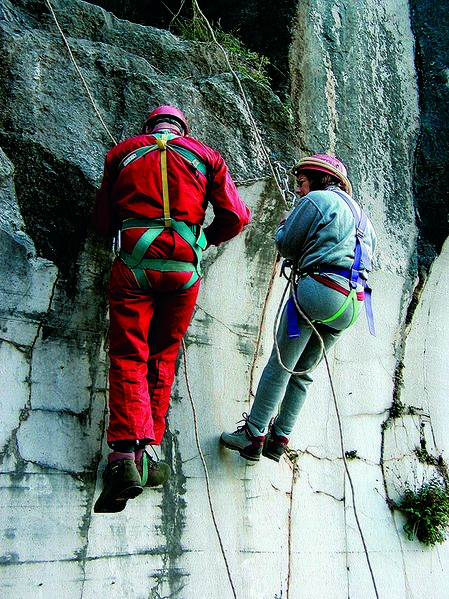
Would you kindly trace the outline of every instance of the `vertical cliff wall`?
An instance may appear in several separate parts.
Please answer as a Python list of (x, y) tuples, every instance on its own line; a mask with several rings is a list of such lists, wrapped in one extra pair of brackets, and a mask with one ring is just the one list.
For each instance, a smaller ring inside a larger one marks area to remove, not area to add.
[[(445, 8), (424, 11), (420, 3), (316, 0), (294, 3), (290, 52), (291, 96), (288, 108), (267, 86), (246, 78), (241, 81), (247, 103), (217, 44), (184, 41), (165, 30), (120, 19), (106, 9), (78, 0), (3, 1), (1, 5), (0, 96), (0, 241), (3, 252), (0, 281), (0, 366), (3, 383), (0, 389), (0, 596), (90, 598), (101, 596), (139, 598), (249, 597), (302, 599), (357, 597), (445, 597), (448, 580), (446, 543), (429, 549), (405, 536), (402, 516), (389, 508), (409, 483), (416, 486), (435, 476), (444, 479), (446, 382), (443, 373), (447, 359), (447, 248), (443, 223), (435, 240), (423, 204), (427, 190), (435, 191), (442, 222), (447, 211), (447, 194), (433, 186), (440, 170), (428, 166), (433, 127), (434, 80), (423, 77), (431, 46), (438, 47), (438, 94), (444, 97), (444, 42), (431, 36), (444, 21)], [(114, 142), (136, 133), (147, 111), (162, 103), (175, 103), (186, 113), (192, 133), (222, 152), (255, 218), (242, 236), (205, 254), (203, 286), (179, 361), (162, 453), (175, 472), (165, 487), (143, 493), (118, 515), (93, 515), (92, 506), (98, 495), (104, 467), (107, 383), (107, 314), (105, 292), (112, 256), (110, 241), (98, 239), (89, 228), (90, 212), (106, 152)], [(379, 236), (379, 250), (372, 279), (377, 335), (371, 339), (363, 316), (329, 356), (336, 404), (325, 367), (321, 364), (290, 443), (292, 452), (278, 464), (265, 460), (254, 466), (218, 446), (220, 431), (233, 428), (249, 406), (272, 342), (272, 330), (285, 282), (278, 275), (272, 236), (285, 208), (266, 158), (288, 167), (304, 152), (333, 151), (348, 163), (356, 197), (370, 214)], [(424, 188), (419, 173), (431, 171)]]

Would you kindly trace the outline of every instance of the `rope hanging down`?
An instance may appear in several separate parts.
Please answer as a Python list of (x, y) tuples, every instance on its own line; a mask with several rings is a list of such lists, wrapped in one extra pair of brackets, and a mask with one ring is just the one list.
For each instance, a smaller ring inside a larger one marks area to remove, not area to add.
[[(223, 544), (217, 523), (215, 513), (212, 502), (209, 478), (207, 466), (201, 447), (199, 438), (196, 411), (194, 402), (190, 387), (187, 368), (187, 360), (185, 344), (183, 339), (182, 343), (184, 359), (185, 378), (189, 396), (191, 403), (193, 415), (196, 442), (198, 450), (202, 463), (205, 474), (208, 500), (211, 513), (214, 525), (225, 564), (234, 599), (237, 599), (237, 596)], [(76, 63), (67, 41), (59, 24), (56, 16), (48, 0), (46, 0), (55, 21), (56, 25), (62, 36), (78, 74), (82, 80), (95, 111), (107, 133), (116, 146), (117, 142), (109, 131), (97, 109), (95, 103), (85, 80)]]
[(198, 424), (196, 410), (191, 389), (188, 375), (187, 358), (186, 348), (184, 338), (182, 341), (183, 357), (186, 385), (193, 415), (195, 438), (199, 455), (201, 460), (205, 476), (205, 477), (209, 506), (213, 522), (226, 568), (228, 577), (234, 598), (237, 599), (237, 595), (231, 574), (223, 543), (221, 537), (216, 518), (211, 496), (210, 483), (209, 475), (207, 466), (201, 446), (199, 438)]
[(76, 62), (67, 40), (60, 26), (56, 16), (52, 7), (50, 3), (50, 0), (46, 0), (47, 5), (51, 13), (57, 27), (67, 48), (68, 52), (73, 64), (75, 69), (79, 76), (82, 82), (90, 100), (93, 107), (103, 127), (110, 138), (114, 145), (117, 145), (117, 142), (109, 130), (106, 124), (101, 116), (97, 107), (87, 84)]
[[(296, 270), (293, 264), (287, 283), (280, 301), (277, 313), (274, 322), (273, 328), (274, 344), (279, 364), (284, 370), (292, 375), (302, 375), (311, 372), (317, 367), (321, 360), (325, 350), (323, 341), (321, 336), (313, 324), (303, 312), (299, 304), (296, 294), (295, 286)], [(296, 309), (298, 312), (310, 326), (317, 337), (320, 344), (320, 352), (319, 356), (313, 365), (305, 371), (297, 371), (291, 370), (285, 366), (282, 360), (276, 333), (277, 333), (279, 317), (282, 311), (285, 297), (288, 289), (290, 289), (290, 293), (293, 298)]]
[[(346, 473), (348, 477), (352, 495), (354, 513), (358, 529), (362, 542), (371, 577), (374, 590), (376, 597), (379, 597), (372, 567), (363, 533), (358, 516), (355, 500), (355, 494), (353, 482), (347, 464), (344, 447), (342, 427), (335, 390), (326, 352), (323, 341), (319, 333), (307, 317), (302, 311), (297, 300), (295, 292), (293, 294), (296, 307), (299, 313), (312, 328), (319, 340), (322, 350), (320, 355), (324, 355), (334, 403), (336, 409), (341, 445), (341, 451)], [(228, 67), (236, 80), (246, 109), (253, 126), (262, 151), (268, 163), (274, 178), (287, 209), (290, 208), (278, 179), (278, 175), (263, 144), (256, 124), (252, 116), (251, 110), (239, 78), (232, 68), (226, 51), (218, 42), (211, 26), (198, 5), (197, 0), (193, 0), (193, 5), (204, 20), (209, 30), (214, 41), (224, 54)], [(282, 367), (285, 368), (280, 359), (279, 348), (277, 347), (278, 356)], [(292, 374), (304, 374), (309, 371), (301, 373), (296, 373), (287, 369), (286, 370)], [(285, 295), (285, 291), (281, 302), (281, 306)]]
[[(344, 439), (342, 423), (335, 389), (328, 356), (321, 336), (310, 320), (300, 307), (296, 294), (295, 285), (295, 268), (292, 269), (285, 288), (283, 294), (274, 324), (274, 340), (279, 363), (283, 369), (293, 375), (303, 375), (315, 369), (323, 357), (325, 362), (328, 376), (330, 384), (331, 392), (336, 413), (339, 433), (340, 447), (345, 471), (351, 491), (351, 495), (355, 520), (364, 551), (376, 598), (379, 598), (376, 582), (366, 542), (358, 514), (355, 495), (355, 490), (351, 474), (349, 470), (344, 447)], [(290, 289), (294, 300), (295, 306), (299, 314), (313, 330), (319, 340), (321, 348), (319, 357), (313, 366), (306, 370), (302, 371), (294, 371), (287, 368), (282, 361), (276, 335), (277, 327), (277, 321), (282, 308), (287, 289)]]
[(229, 59), (228, 54), (221, 44), (219, 43), (211, 26), (198, 4), (197, 0), (193, 0), (192, 3), (194, 8), (204, 20), (213, 40), (223, 53), (228, 67), (233, 76), (236, 81), (249, 118), (250, 120), (260, 148), (265, 159), (268, 164), (279, 191), (285, 204), (287, 210), (291, 209), (287, 202), (282, 188), (279, 182), (277, 173), (270, 159), (270, 157), (264, 145), (251, 111), (245, 92), (241, 83), (240, 79), (232, 67)]

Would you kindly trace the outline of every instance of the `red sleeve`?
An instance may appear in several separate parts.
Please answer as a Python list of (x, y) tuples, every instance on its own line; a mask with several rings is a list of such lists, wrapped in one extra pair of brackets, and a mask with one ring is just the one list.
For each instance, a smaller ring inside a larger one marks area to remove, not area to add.
[(251, 220), (251, 212), (241, 198), (233, 181), (228, 171), (227, 165), (219, 153), (214, 151), (213, 169), (209, 200), (213, 208), (214, 216), (213, 220), (210, 225), (206, 227), (204, 231), (209, 244), (218, 245), (238, 235)]

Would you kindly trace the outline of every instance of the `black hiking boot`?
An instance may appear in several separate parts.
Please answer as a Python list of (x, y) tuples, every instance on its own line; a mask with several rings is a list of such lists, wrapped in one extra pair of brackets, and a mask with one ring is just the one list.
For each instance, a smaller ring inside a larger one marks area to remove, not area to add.
[[(238, 427), (236, 431), (229, 433), (223, 432), (220, 438), (220, 442), (228, 449), (239, 451), (240, 456), (250, 461), (259, 461), (265, 438), (265, 436), (260, 433), (255, 425), (249, 422), (246, 413), (243, 414), (244, 424)], [(259, 435), (255, 434), (259, 432)]]
[(272, 427), (271, 429), (266, 437), (264, 445), (262, 452), (263, 456), (278, 462), (284, 453), (288, 444), (288, 438), (281, 435), (277, 435), (274, 431)]

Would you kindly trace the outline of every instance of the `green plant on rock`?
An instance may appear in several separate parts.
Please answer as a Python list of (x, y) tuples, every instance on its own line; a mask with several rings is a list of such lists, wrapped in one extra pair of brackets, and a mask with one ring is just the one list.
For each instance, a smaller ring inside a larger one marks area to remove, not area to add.
[(444, 542), (449, 528), (449, 492), (447, 486), (441, 479), (436, 478), (422, 484), (418, 489), (407, 488), (400, 499), (395, 503), (394, 508), (403, 513), (407, 520), (403, 528), (410, 540), (416, 538), (422, 543), (429, 546)]
[(399, 418), (403, 415), (404, 415), (406, 407), (405, 406), (400, 400), (396, 399), (392, 404), (390, 408), (389, 409), (389, 417), (395, 419), (395, 418)]
[(176, 28), (180, 35), (186, 39), (194, 41), (212, 42), (214, 35), (217, 42), (227, 50), (230, 63), (233, 69), (242, 77), (249, 77), (259, 82), (270, 85), (270, 79), (267, 73), (267, 68), (270, 64), (269, 59), (265, 56), (249, 50), (239, 38), (235, 32), (226, 32), (219, 28), (215, 28), (212, 35), (211, 30), (200, 18), (196, 18), (179, 20)]

